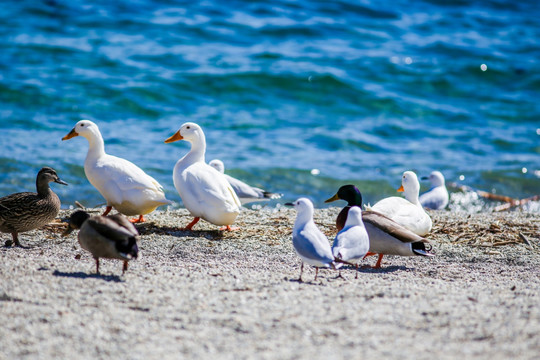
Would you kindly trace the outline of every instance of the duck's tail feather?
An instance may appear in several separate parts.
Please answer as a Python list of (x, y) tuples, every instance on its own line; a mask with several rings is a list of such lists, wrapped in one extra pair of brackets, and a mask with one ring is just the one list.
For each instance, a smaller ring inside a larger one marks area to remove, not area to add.
[(431, 251), (433, 250), (431, 244), (419, 241), (417, 242), (413, 242), (411, 245), (413, 253), (420, 256), (435, 256), (435, 254)]

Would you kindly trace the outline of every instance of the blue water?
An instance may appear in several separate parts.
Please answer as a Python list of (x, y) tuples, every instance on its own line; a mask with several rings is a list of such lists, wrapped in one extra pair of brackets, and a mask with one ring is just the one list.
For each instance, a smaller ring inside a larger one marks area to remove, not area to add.
[(422, 176), (437, 168), (451, 181), (519, 198), (540, 194), (540, 4), (535, 0), (514, 2), (500, 1), (206, 1), (139, 0), (95, 1), (3, 1), (0, 13), (0, 197), (13, 192), (33, 190), (36, 172), (45, 165), (54, 167), (70, 187), (53, 185), (66, 207), (78, 200), (91, 207), (104, 201), (85, 178), (83, 164), (88, 145), (84, 138), (60, 141), (80, 118), (92, 119), (100, 126), (108, 153), (130, 159), (162, 183), (170, 200), (179, 201), (171, 176), (174, 163), (188, 151), (188, 143), (163, 144), (185, 121), (198, 122), (205, 130), (208, 144), (207, 159), (222, 158), (230, 174), (265, 189), (284, 193), (285, 201), (307, 194), (320, 205), (344, 183), (357, 183), (368, 203), (396, 193), (402, 171), (413, 170)]

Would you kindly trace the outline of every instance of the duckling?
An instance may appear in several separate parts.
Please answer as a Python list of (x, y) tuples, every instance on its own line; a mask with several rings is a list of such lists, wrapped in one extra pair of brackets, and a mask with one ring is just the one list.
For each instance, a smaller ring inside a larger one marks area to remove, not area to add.
[(139, 234), (137, 230), (134, 226), (127, 218), (120, 214), (105, 216), (90, 216), (86, 211), (78, 210), (70, 216), (68, 228), (63, 235), (66, 236), (74, 230), (79, 228), (78, 239), (81, 246), (92, 254), (96, 262), (96, 273), (99, 274), (99, 258), (106, 258), (123, 260), (123, 274), (128, 270), (128, 261), (138, 257), (138, 249), (137, 242), (139, 239)]
[[(33, 230), (41, 227), (51, 222), (58, 214), (61, 204), (60, 200), (57, 195), (53, 192), (49, 186), (49, 182), (54, 182), (64, 185), (69, 185), (60, 179), (55, 170), (49, 167), (44, 167), (37, 173), (36, 184), (37, 193), (29, 192), (16, 193), (0, 198), (0, 232), (12, 233), (13, 242), (16, 246), (22, 247), (18, 237), (18, 233)], [(8, 240), (5, 246), (10, 246), (12, 241)]]

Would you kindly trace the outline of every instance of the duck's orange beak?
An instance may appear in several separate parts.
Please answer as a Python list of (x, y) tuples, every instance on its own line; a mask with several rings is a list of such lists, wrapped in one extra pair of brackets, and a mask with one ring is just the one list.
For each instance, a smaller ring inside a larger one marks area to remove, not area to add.
[(176, 133), (164, 141), (166, 143), (171, 143), (180, 140), (184, 139), (183, 138), (180, 133), (180, 131), (177, 131)]
[(400, 188), (397, 189), (397, 192), (404, 192), (403, 184), (402, 186), (401, 184)]
[(73, 128), (67, 135), (62, 138), (63, 142), (64, 140), (68, 140), (74, 137), (79, 136), (79, 135), (75, 130), (75, 128)]

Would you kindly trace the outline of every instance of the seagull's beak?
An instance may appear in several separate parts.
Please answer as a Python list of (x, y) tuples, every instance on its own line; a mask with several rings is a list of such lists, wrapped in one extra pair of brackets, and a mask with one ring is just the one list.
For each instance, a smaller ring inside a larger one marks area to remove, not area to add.
[(73, 128), (67, 135), (62, 138), (63, 142), (64, 140), (68, 140), (74, 137), (79, 136), (79, 135), (75, 130), (75, 128)]
[(290, 202), (283, 204), (286, 206), (294, 206), (294, 204)]
[(421, 177), (421, 180), (429, 180), (429, 177), (425, 176)]
[(337, 192), (334, 196), (324, 201), (325, 203), (329, 203), (337, 200), (340, 200), (340, 197), (339, 199)]
[(166, 143), (171, 143), (176, 141), (181, 140), (183, 139), (182, 134), (181, 136), (180, 131), (177, 131), (176, 133), (164, 141)]
[(397, 192), (404, 192), (403, 184), (402, 186), (401, 184), (400, 188), (397, 189)]

